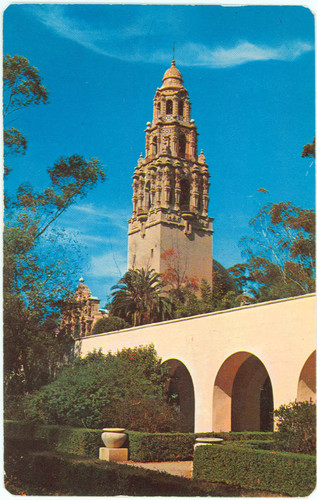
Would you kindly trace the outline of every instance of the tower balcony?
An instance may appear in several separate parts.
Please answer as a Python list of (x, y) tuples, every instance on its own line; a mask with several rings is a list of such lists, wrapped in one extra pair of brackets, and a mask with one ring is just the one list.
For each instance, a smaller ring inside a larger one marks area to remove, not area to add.
[(187, 207), (182, 207), (181, 205), (180, 209), (182, 218), (185, 220), (189, 220), (193, 218), (195, 215), (193, 211), (192, 211)]
[(146, 221), (148, 216), (147, 210), (146, 212), (144, 209), (138, 209), (137, 214), (138, 219), (142, 222)]

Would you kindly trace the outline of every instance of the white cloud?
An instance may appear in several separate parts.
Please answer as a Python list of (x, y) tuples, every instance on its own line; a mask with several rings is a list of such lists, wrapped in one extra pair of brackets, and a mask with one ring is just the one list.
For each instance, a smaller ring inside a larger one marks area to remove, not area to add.
[(249, 62), (258, 61), (277, 60), (292, 61), (306, 52), (313, 50), (314, 47), (310, 44), (299, 41), (291, 42), (275, 47), (271, 47), (263, 45), (255, 45), (247, 41), (243, 41), (238, 43), (233, 47), (226, 48), (222, 47), (218, 47), (211, 49), (204, 45), (190, 43), (180, 49), (180, 63), (184, 65), (192, 65), (219, 68), (231, 67)]
[[(113, 28), (103, 27), (102, 29), (93, 27), (87, 23), (67, 16), (64, 5), (38, 5), (33, 7), (32, 12), (38, 19), (42, 23), (57, 34), (73, 41), (95, 52), (122, 60), (132, 62), (170, 63), (170, 51), (157, 50), (153, 51), (148, 42), (152, 32), (162, 31), (162, 23), (156, 22), (154, 30), (151, 20), (145, 16), (136, 21), (132, 21), (130, 25)], [(258, 45), (245, 41), (240, 41), (230, 47), (210, 47), (197, 43), (188, 43), (177, 47), (177, 60), (179, 65), (188, 66), (200, 66), (214, 68), (226, 68), (256, 61), (278, 60), (283, 61), (292, 61), (309, 51), (314, 50), (314, 45), (300, 40), (286, 42), (279, 46)], [(133, 39), (138, 39), (136, 46), (132, 43)]]
[(93, 256), (91, 259), (90, 268), (88, 274), (92, 277), (108, 277), (114, 278), (114, 281), (118, 281), (123, 275), (127, 269), (127, 256), (117, 251), (110, 251), (105, 253), (98, 256)]
[[(108, 207), (100, 206), (96, 206), (92, 204), (82, 204), (80, 205), (75, 205), (71, 208), (78, 213), (79, 212), (84, 219), (81, 221), (87, 223), (91, 219), (94, 224), (100, 223), (105, 224), (105, 221), (107, 221), (108, 225), (117, 227), (122, 230), (127, 231), (128, 226), (127, 222), (131, 214), (126, 210), (117, 210), (119, 209), (112, 210)], [(107, 226), (105, 226), (105, 230), (107, 230)]]

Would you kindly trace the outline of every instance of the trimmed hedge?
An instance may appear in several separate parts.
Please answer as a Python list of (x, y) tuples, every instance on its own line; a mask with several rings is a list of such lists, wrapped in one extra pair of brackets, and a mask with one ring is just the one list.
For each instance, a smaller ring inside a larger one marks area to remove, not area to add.
[[(239, 488), (223, 484), (211, 484), (171, 475), (166, 473), (110, 462), (80, 458), (68, 455), (58, 456), (48, 452), (31, 453), (16, 453), (6, 457), (7, 490), (14, 494), (40, 495), (95, 496), (113, 496), (117, 495), (132, 496), (167, 496), (171, 497), (180, 496), (238, 496), (248, 496), (249, 491), (244, 491)], [(20, 485), (22, 485), (23, 493), (18, 493)]]
[(237, 440), (227, 441), (226, 443), (222, 443), (227, 446), (229, 443), (231, 446), (246, 447), (256, 449), (268, 450), (272, 450), (275, 449), (275, 444), (274, 440), (253, 440), (249, 439), (251, 440), (243, 440), (235, 441)]
[(193, 456), (193, 452), (196, 435), (194, 434), (170, 433), (153, 433), (153, 434), (137, 432), (128, 432), (129, 442), (129, 458), (134, 461), (145, 462), (176, 461), (187, 460), (191, 460)]
[[(8, 441), (17, 441), (17, 445), (22, 444), (27, 448), (43, 450), (50, 450), (94, 458), (98, 457), (99, 447), (103, 446), (101, 439), (101, 430), (94, 430), (83, 428), (76, 428), (53, 425), (38, 425), (25, 422), (6, 421), (4, 437)], [(134, 461), (149, 462), (192, 460), (195, 441), (196, 437), (201, 436), (220, 437), (226, 440), (238, 442), (247, 442), (251, 445), (254, 441), (272, 439), (273, 433), (258, 433), (254, 432), (242, 433), (177, 433), (144, 433), (132, 431), (127, 431), (128, 437), (129, 459)]]
[(103, 445), (101, 438), (101, 430), (94, 430), (90, 429), (66, 427), (54, 425), (36, 425), (23, 422), (7, 421), (4, 427), (4, 438), (7, 443), (16, 443), (20, 448), (21, 444), (25, 448), (43, 450), (49, 450), (62, 453), (66, 453), (94, 458), (98, 457), (98, 453), (99, 447)]
[(194, 453), (193, 478), (202, 480), (223, 482), (250, 489), (263, 490), (295, 496), (307, 496), (315, 489), (316, 473), (316, 464), (315, 457), (299, 454), (253, 449), (246, 446), (239, 446), (228, 443), (224, 445), (197, 446)]
[(25, 489), (35, 487), (38, 491), (42, 488), (53, 493), (90, 496), (111, 496), (115, 495), (150, 496), (191, 496), (207, 494), (189, 480), (154, 471), (145, 470), (141, 468), (109, 462), (89, 461), (70, 456), (58, 456), (44, 452), (39, 452), (13, 458), (12, 456), (6, 460), (6, 471), (7, 477), (18, 477)]
[(220, 437), (227, 441), (233, 441), (238, 444), (239, 443), (256, 447), (257, 443), (264, 449), (270, 449), (272, 445), (272, 439), (273, 433), (258, 433), (254, 432), (244, 433), (216, 433), (212, 432), (208, 433), (145, 433), (128, 431), (129, 441), (129, 457), (131, 460), (143, 462), (168, 461), (192, 460), (195, 441), (197, 437)]

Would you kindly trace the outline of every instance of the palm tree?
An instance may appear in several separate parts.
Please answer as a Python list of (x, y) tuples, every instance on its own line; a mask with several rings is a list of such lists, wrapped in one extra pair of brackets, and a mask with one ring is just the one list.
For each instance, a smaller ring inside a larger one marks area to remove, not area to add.
[(164, 286), (160, 275), (152, 269), (143, 269), (129, 269), (116, 285), (112, 287), (113, 292), (111, 298), (110, 310), (112, 314), (123, 318), (130, 322), (134, 326), (170, 319), (172, 306), (170, 299), (164, 293)]

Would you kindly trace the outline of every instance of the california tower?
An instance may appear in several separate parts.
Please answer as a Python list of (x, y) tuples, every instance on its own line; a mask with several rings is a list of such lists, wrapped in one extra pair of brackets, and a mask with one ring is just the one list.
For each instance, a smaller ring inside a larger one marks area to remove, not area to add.
[(212, 219), (208, 217), (209, 187), (209, 173), (203, 152), (197, 155), (197, 128), (191, 116), (191, 106), (187, 91), (184, 87), (181, 73), (175, 66), (175, 60), (164, 75), (162, 87), (157, 89), (154, 99), (153, 121), (147, 123), (145, 143), (145, 157), (140, 157), (133, 176), (133, 212), (129, 224), (129, 268), (153, 268), (158, 272), (164, 272), (168, 264), (162, 256), (168, 250), (173, 249), (179, 260), (179, 265), (188, 278), (206, 279), (210, 284), (212, 280)]

